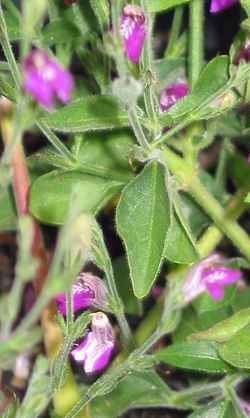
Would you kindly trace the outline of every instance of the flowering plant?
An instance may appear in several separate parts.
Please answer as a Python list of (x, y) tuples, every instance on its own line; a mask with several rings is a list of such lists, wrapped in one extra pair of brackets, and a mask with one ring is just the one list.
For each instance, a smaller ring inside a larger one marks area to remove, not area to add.
[(249, 206), (250, 201), (249, 88), (250, 66), (250, 0), (0, 0), (0, 132), (2, 143), (0, 175), (0, 370), (0, 415), (4, 418), (74, 418), (162, 417), (219, 418), (250, 417), (250, 403), (243, 389), (249, 377), (250, 361), (250, 315), (248, 271), (250, 267)]

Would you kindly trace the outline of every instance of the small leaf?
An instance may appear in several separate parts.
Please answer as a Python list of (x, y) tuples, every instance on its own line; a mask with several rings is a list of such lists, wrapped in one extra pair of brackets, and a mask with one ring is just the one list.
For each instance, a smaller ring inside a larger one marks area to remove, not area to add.
[(124, 188), (116, 213), (117, 229), (119, 234), (123, 240), (126, 247), (131, 277), (134, 293), (138, 298), (142, 298), (148, 294), (156, 278), (160, 268), (162, 260), (166, 235), (169, 225), (169, 203), (165, 188), (165, 180), (163, 168), (154, 161), (146, 166), (142, 172)]
[(224, 401), (211, 407), (200, 410), (200, 409), (189, 416), (189, 418), (240, 418), (236, 416), (236, 415), (232, 405), (229, 401)]
[(245, 200), (246, 203), (250, 203), (250, 194), (249, 192)]
[(198, 371), (201, 371), (209, 373), (224, 373), (227, 371), (228, 367), (219, 357), (215, 348), (213, 344), (205, 342), (180, 342), (172, 345), (166, 348), (161, 350), (155, 354), (156, 359), (169, 365), (176, 367)]
[(121, 107), (117, 100), (112, 96), (106, 96), (90, 96), (79, 99), (64, 107), (52, 113), (46, 115), (43, 119), (50, 128), (54, 130), (67, 133), (76, 132), (82, 132), (94, 130), (101, 130), (125, 127), (129, 125), (127, 113), (121, 109)]
[[(171, 391), (155, 371), (146, 371), (148, 372), (135, 373), (127, 377), (108, 395), (96, 398), (91, 404), (92, 416), (97, 418), (116, 418), (122, 416), (128, 409), (140, 407), (142, 408), (151, 407), (167, 407), (171, 395)], [(148, 395), (150, 391), (150, 396)]]
[(227, 319), (223, 320), (207, 330), (191, 335), (189, 339), (196, 340), (206, 340), (219, 342), (223, 342), (229, 340), (243, 328), (247, 326), (250, 322), (250, 308), (246, 309), (242, 309)]
[(109, 23), (110, 10), (108, 0), (90, 0), (90, 3), (96, 16), (99, 23), (100, 27), (102, 30), (108, 27)]
[[(228, 74), (228, 70), (229, 60), (227, 56), (219, 56), (209, 62), (202, 72), (193, 90), (190, 94), (180, 101), (167, 112), (161, 116), (163, 126), (169, 122), (169, 117), (171, 117), (175, 123), (181, 120), (185, 117), (197, 119), (201, 118), (201, 119), (209, 117), (209, 112), (213, 114), (214, 110), (210, 107), (212, 102), (213, 102), (220, 92), (224, 91), (226, 85), (229, 79)], [(198, 118), (198, 112), (200, 115)]]
[(210, 294), (206, 293), (201, 294), (198, 298), (194, 300), (192, 304), (195, 309), (199, 315), (203, 313), (215, 311), (225, 308), (231, 305), (235, 297), (236, 291), (236, 286), (230, 286), (226, 288), (225, 287), (225, 292), (224, 297), (222, 301), (214, 301)]
[(131, 315), (142, 315), (142, 305), (141, 301), (136, 298), (133, 292), (132, 285), (131, 285), (129, 268), (127, 260), (125, 257), (120, 257), (115, 259), (113, 264), (115, 279), (118, 290), (119, 295), (120, 295), (124, 305), (125, 312)]
[(237, 368), (250, 369), (250, 325), (248, 325), (241, 329), (230, 339), (223, 344), (219, 349), (219, 355), (227, 362)]
[(74, 186), (78, 183), (81, 190), (83, 205), (82, 210), (87, 213), (97, 213), (114, 195), (120, 191), (122, 187), (122, 183), (76, 172), (65, 172), (60, 170), (51, 172), (40, 177), (34, 182), (31, 189), (30, 202), (30, 210), (33, 215), (42, 222), (46, 223), (59, 225), (64, 223), (69, 208), (70, 198)]
[(159, 12), (178, 6), (183, 5), (189, 2), (191, 0), (148, 0), (148, 7), (150, 12)]

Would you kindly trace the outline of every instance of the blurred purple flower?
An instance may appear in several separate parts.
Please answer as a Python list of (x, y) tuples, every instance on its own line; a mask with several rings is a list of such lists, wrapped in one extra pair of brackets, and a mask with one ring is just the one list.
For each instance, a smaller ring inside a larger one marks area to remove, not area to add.
[(192, 268), (188, 274), (185, 281), (182, 289), (184, 297), (184, 301), (189, 302), (191, 301), (202, 293), (208, 291), (211, 296), (215, 301), (219, 301), (223, 300), (224, 294), (224, 287), (231, 285), (238, 281), (242, 279), (242, 274), (240, 270), (228, 268), (222, 265), (224, 258), (220, 255), (216, 253), (208, 257), (203, 260)]
[(128, 59), (135, 64), (139, 63), (140, 58), (143, 48), (146, 35), (146, 21), (145, 16), (141, 7), (134, 5), (126, 5), (123, 10), (123, 14), (121, 18), (120, 29), (123, 39), (124, 45)]
[(177, 101), (178, 101), (184, 97), (189, 94), (189, 88), (186, 82), (178, 82), (167, 87), (161, 92), (160, 99), (160, 107), (162, 112), (164, 112), (168, 111), (171, 107), (175, 105)]
[(211, 0), (210, 11), (210, 12), (215, 14), (220, 12), (228, 8), (229, 8), (238, 2), (238, 0)]
[[(81, 273), (77, 281), (73, 285), (72, 289), (73, 305), (74, 313), (80, 310), (87, 309), (92, 306), (93, 307), (98, 307), (104, 309), (107, 307), (108, 301), (108, 294), (107, 289), (103, 281), (98, 277), (90, 273)], [(67, 311), (66, 302), (66, 294), (64, 293), (57, 296), (56, 299), (60, 313), (65, 316)]]
[(98, 373), (104, 369), (109, 363), (115, 346), (115, 338), (112, 327), (107, 316), (101, 312), (93, 314), (91, 326), (91, 331), (87, 335), (81, 344), (75, 349), (70, 353), (76, 362), (82, 362), (85, 373), (89, 374)]
[(55, 98), (58, 98), (61, 102), (65, 104), (69, 102), (71, 97), (71, 93), (74, 85), (73, 79), (70, 73), (62, 68), (57, 62), (53, 60), (42, 50), (33, 50), (26, 59), (24, 63), (24, 82), (23, 86), (24, 90), (32, 96), (34, 100), (50, 111), (53, 110)]
[(247, 159), (248, 164), (250, 164), (250, 154), (249, 152)]
[(248, 417), (249, 415), (250, 417), (250, 403), (245, 401), (241, 399), (240, 401), (240, 405), (242, 409)]

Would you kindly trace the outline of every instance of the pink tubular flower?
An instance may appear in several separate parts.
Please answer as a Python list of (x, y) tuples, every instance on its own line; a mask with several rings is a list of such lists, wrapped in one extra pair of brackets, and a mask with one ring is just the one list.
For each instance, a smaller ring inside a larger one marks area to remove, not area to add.
[(188, 274), (183, 286), (182, 290), (184, 297), (184, 301), (187, 303), (191, 301), (198, 296), (207, 290), (211, 296), (215, 301), (219, 301), (223, 300), (224, 294), (224, 287), (233, 284), (238, 281), (241, 280), (242, 276), (241, 271), (222, 266), (223, 260), (224, 260), (222, 256), (215, 253), (208, 257), (203, 260), (192, 268)]
[[(74, 283), (72, 288), (73, 304), (74, 313), (78, 312), (76, 311), (87, 309), (92, 306), (104, 308), (107, 307), (108, 292), (104, 283), (99, 277), (95, 276), (90, 273), (81, 273), (76, 283)], [(65, 316), (67, 311), (66, 304), (66, 294), (64, 293), (57, 296), (56, 299), (60, 313)]]
[(65, 104), (69, 102), (71, 97), (71, 93), (74, 85), (73, 79), (70, 73), (62, 68), (57, 62), (53, 60), (42, 50), (33, 50), (26, 59), (24, 63), (24, 81), (23, 86), (24, 90), (32, 96), (35, 101), (36, 101), (49, 111), (53, 110), (55, 98), (58, 98), (61, 102)]
[(123, 39), (124, 45), (128, 59), (135, 64), (139, 63), (140, 58), (143, 48), (146, 35), (146, 29), (145, 24), (146, 20), (143, 11), (139, 6), (133, 5), (126, 5), (123, 10), (123, 14), (121, 18), (120, 29)]
[(70, 353), (76, 362), (82, 362), (85, 373), (90, 374), (97, 373), (103, 370), (107, 366), (110, 361), (115, 345), (115, 339), (112, 327), (107, 316), (101, 312), (93, 314), (91, 326), (91, 331), (87, 335), (81, 344), (75, 349)]
[(160, 107), (162, 112), (164, 112), (168, 111), (171, 107), (175, 105), (177, 101), (178, 101), (184, 97), (189, 94), (189, 88), (187, 84), (183, 82), (178, 82), (180, 83), (173, 84), (164, 89), (161, 93), (160, 98)]
[(211, 13), (215, 14), (225, 10), (225, 9), (229, 8), (238, 2), (238, 0), (211, 0), (210, 11)]

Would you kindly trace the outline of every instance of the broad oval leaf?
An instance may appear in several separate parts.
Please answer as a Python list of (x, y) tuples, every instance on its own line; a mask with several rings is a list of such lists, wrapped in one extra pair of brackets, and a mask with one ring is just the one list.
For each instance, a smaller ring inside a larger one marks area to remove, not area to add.
[(189, 418), (238, 418), (231, 403), (228, 401), (223, 401), (219, 403), (208, 408), (207, 407), (201, 410), (195, 411), (191, 416), (190, 414)]
[(122, 183), (73, 171), (71, 172), (65, 172), (60, 170), (56, 170), (42, 176), (37, 179), (32, 185), (30, 199), (30, 210), (33, 215), (42, 222), (49, 224), (54, 224), (59, 225), (64, 223), (66, 216), (68, 212), (70, 199), (73, 188), (76, 184), (80, 184), (82, 199), (84, 203), (83, 210), (88, 213), (97, 213), (114, 195), (120, 191), (122, 187)]
[(52, 129), (58, 131), (67, 133), (74, 132), (83, 132), (93, 130), (101, 130), (125, 127), (129, 125), (127, 114), (121, 107), (117, 99), (113, 96), (103, 95), (98, 96), (92, 95), (94, 96), (87, 96), (82, 99), (75, 100), (74, 102), (51, 113), (46, 115), (42, 120)]
[(250, 322), (250, 308), (246, 308), (248, 309), (243, 309), (239, 311), (230, 317), (216, 324), (210, 328), (204, 331), (190, 335), (191, 340), (206, 340), (220, 342), (224, 342), (232, 338), (236, 334), (243, 328), (247, 326)]
[(219, 349), (219, 355), (227, 362), (233, 366), (239, 368), (250, 369), (250, 325), (248, 325), (235, 334), (232, 338), (224, 343)]
[(126, 248), (134, 293), (138, 298), (142, 298), (148, 294), (154, 282), (159, 271), (162, 260), (166, 235), (169, 225), (169, 203), (165, 187), (164, 169), (158, 163), (152, 162), (146, 166), (142, 172), (124, 188), (116, 213), (117, 229), (120, 236), (124, 242)]
[(169, 365), (176, 367), (198, 371), (201, 371), (209, 373), (224, 373), (229, 369), (226, 363), (220, 359), (215, 348), (212, 343), (204, 342), (180, 342), (163, 349), (156, 353), (156, 359)]

